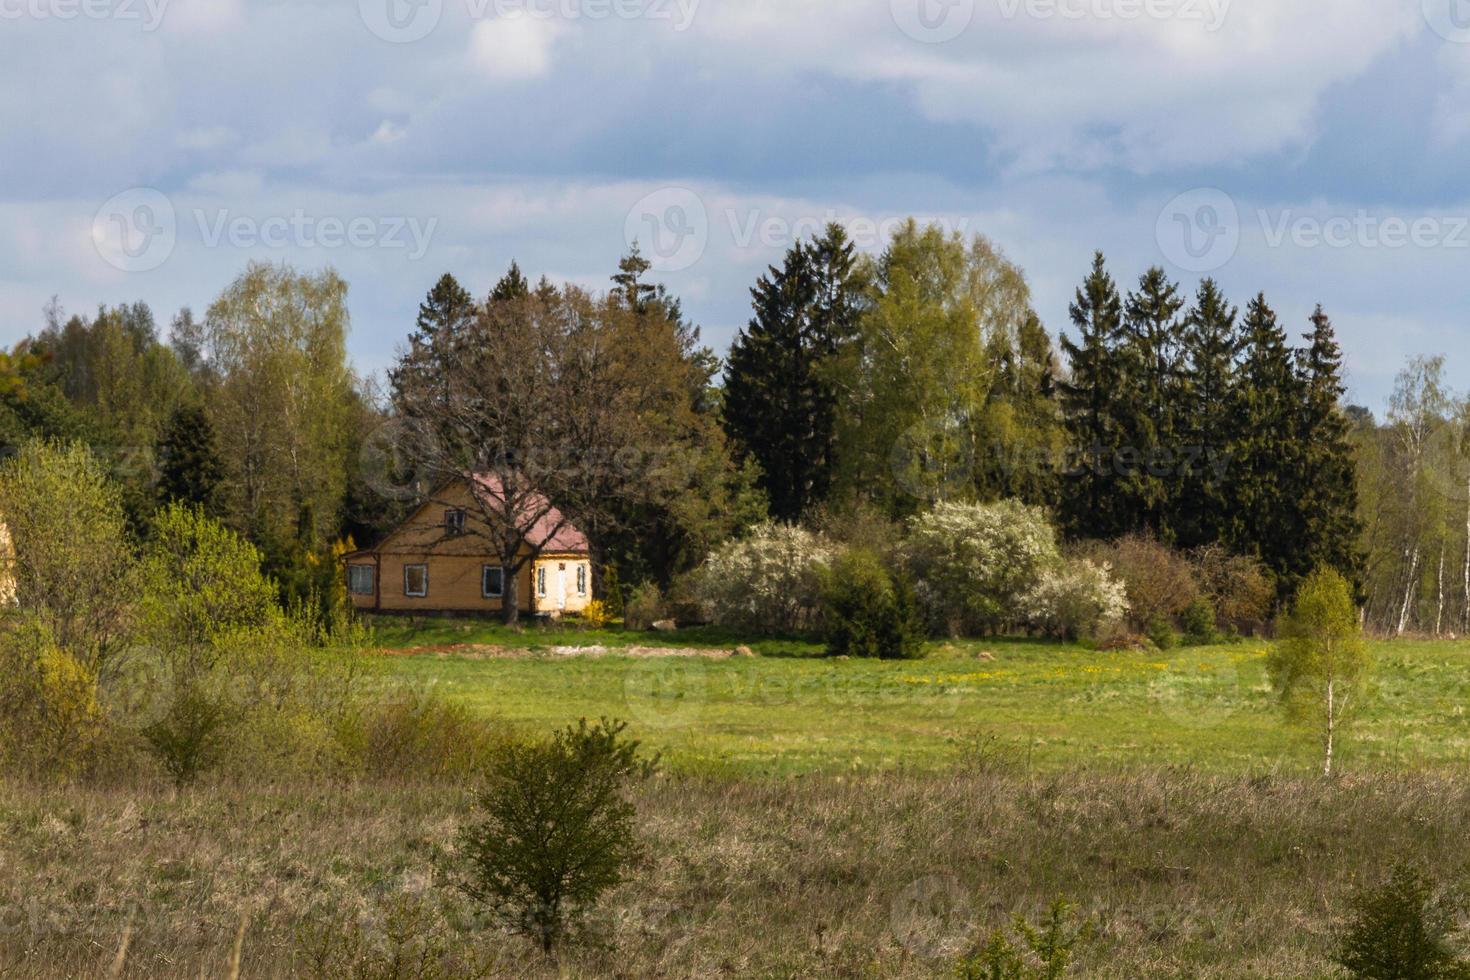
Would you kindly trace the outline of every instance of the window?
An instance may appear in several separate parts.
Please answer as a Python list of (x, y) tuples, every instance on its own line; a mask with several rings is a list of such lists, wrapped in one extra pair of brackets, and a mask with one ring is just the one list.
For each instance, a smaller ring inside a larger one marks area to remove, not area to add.
[(428, 590), (428, 566), (424, 564), (404, 565), (404, 595), (410, 597), (426, 597)]
[(544, 597), (546, 594), (546, 568), (542, 566), (536, 569), (537, 595)]
[(374, 566), (365, 564), (350, 564), (347, 569), (347, 579), (349, 592), (354, 595), (372, 595), (374, 590)]
[(482, 597), (487, 599), (496, 598), (502, 598), (504, 593), (504, 570), (502, 566), (482, 566)]
[(446, 535), (452, 537), (463, 535), (465, 531), (466, 512), (461, 509), (451, 509), (445, 511), (445, 523)]
[(584, 564), (577, 565), (577, 575), (576, 579), (577, 593), (585, 596), (587, 592), (588, 567)]

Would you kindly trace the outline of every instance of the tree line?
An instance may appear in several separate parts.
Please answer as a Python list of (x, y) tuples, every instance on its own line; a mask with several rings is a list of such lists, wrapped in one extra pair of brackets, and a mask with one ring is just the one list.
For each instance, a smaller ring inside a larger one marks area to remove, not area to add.
[(767, 520), (821, 524), (873, 515), (904, 520), (943, 501), (1018, 501), (1045, 509), (1072, 543), (1143, 534), (1182, 551), (1211, 545), (1264, 563), (1283, 598), (1316, 566), (1337, 567), (1354, 585), (1373, 625), (1392, 631), (1470, 630), (1470, 480), (1461, 480), (1466, 406), (1444, 390), (1441, 359), (1420, 360), (1406, 372), (1383, 423), (1343, 401), (1342, 355), (1328, 315), (1318, 308), (1296, 343), (1263, 295), (1236, 308), (1211, 279), (1188, 294), (1157, 267), (1121, 289), (1099, 253), (1079, 284), (1058, 346), (1036, 313), (1025, 274), (994, 242), (908, 221), (878, 254), (860, 254), (839, 225), (794, 246), (751, 287), (752, 317), (721, 360), (634, 247), (599, 292), (527, 278), (516, 265), (479, 297), (447, 274), (432, 285), (383, 385), (355, 373), (347, 357), (347, 284), (334, 274), (252, 263), (198, 318), (184, 309), (163, 332), (142, 302), (69, 317), (52, 303), (43, 326), (0, 360), (0, 439), (14, 446), (34, 435), (83, 440), (112, 464), (133, 529), (145, 538), (151, 514), (171, 500), (197, 504), (257, 545), (287, 600), (306, 602), (333, 590), (336, 551), (378, 539), (445, 476), (476, 465), (519, 479), (519, 492), (543, 493), (593, 538), (600, 593), (647, 581), (668, 589), (721, 543)]

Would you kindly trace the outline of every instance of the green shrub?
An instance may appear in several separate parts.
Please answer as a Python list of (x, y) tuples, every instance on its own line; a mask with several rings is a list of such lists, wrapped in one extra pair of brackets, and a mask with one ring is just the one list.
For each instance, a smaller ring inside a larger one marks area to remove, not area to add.
[(1113, 627), (1122, 622), (1128, 608), (1125, 586), (1111, 576), (1109, 568), (1084, 559), (1064, 562), (1044, 573), (1041, 580), (1025, 599), (1030, 624), (1046, 635), (1062, 640), (1095, 639), (1107, 635)]
[(392, 690), (384, 700), (371, 700), (360, 708), (339, 738), (348, 745), (352, 768), (377, 778), (411, 778), (437, 780), (464, 778), (487, 765), (506, 742), (502, 733), (463, 705), (445, 700), (436, 694), (405, 686)]
[(1159, 615), (1149, 622), (1145, 631), (1147, 638), (1160, 650), (1172, 650), (1180, 644), (1180, 637), (1169, 620)]
[(953, 974), (958, 980), (1060, 980), (1067, 975), (1074, 960), (1075, 947), (1092, 936), (1091, 922), (1073, 926), (1073, 906), (1059, 897), (1050, 908), (1041, 926), (1032, 925), (1024, 916), (1016, 915), (1012, 923), (1013, 938), (1000, 929), (994, 930), (982, 946), (959, 961)]
[(638, 742), (623, 738), (625, 724), (605, 721), (591, 726), (585, 721), (556, 733), (549, 740), (510, 745), (490, 767), (485, 785), (475, 797), (484, 819), (462, 828), (459, 841), (464, 860), (461, 888), (474, 900), (485, 905), (509, 927), (535, 938), (548, 954), (585, 909), (623, 879), (626, 867), (642, 853), (635, 835), (635, 809), (625, 793), (630, 782), (651, 775), (657, 762), (639, 759)]
[(63, 778), (83, 773), (93, 762), (95, 748), (103, 730), (104, 719), (97, 700), (96, 676), (82, 663), (52, 641), (49, 631), (32, 617), (18, 616), (0, 624), (0, 771), (42, 778)]
[(1259, 632), (1269, 620), (1276, 597), (1276, 589), (1268, 572), (1258, 559), (1231, 554), (1218, 544), (1197, 548), (1188, 555), (1202, 594), (1209, 599), (1216, 613), (1217, 623), (1237, 634), (1247, 635)]
[(1463, 902), (1438, 894), (1435, 881), (1410, 866), (1396, 865), (1385, 883), (1362, 892), (1354, 900), (1352, 921), (1342, 937), (1337, 960), (1357, 980), (1453, 980), (1470, 977), (1470, 967), (1448, 942)]
[(839, 557), (826, 573), (822, 596), (826, 638), (829, 655), (911, 660), (922, 655), (926, 629), (912, 587), (903, 577), (891, 574), (877, 555), (855, 548)]
[(644, 582), (633, 589), (624, 607), (624, 627), (630, 630), (647, 630), (664, 616), (664, 602), (662, 592), (656, 584), (651, 582)]
[(1187, 606), (1180, 616), (1180, 626), (1184, 635), (1185, 642), (1189, 645), (1207, 645), (1217, 642), (1219, 638), (1214, 608), (1209, 600), (1203, 596), (1199, 596)]
[(227, 686), (218, 683), (219, 678), (188, 677), (175, 684), (168, 693), (168, 704), (159, 718), (142, 728), (141, 736), (177, 786), (181, 787), (193, 782), (206, 770), (213, 767), (222, 758), (229, 743), (232, 724), (237, 720), (236, 707)]

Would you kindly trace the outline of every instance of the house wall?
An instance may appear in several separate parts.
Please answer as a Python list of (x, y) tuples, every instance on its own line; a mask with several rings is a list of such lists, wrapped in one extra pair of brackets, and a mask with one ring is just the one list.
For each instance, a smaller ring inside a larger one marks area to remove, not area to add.
[[(451, 555), (425, 552), (381, 554), (374, 595), (351, 595), (356, 608), (392, 612), (456, 612), (494, 614), (502, 609), (501, 598), (484, 598), (481, 594), (481, 566), (497, 563), (492, 559), (477, 555)], [(533, 564), (528, 562), (518, 573), (518, 604), (522, 612), (581, 612), (591, 600), (591, 564), (585, 555), (545, 556)], [(428, 595), (421, 597), (404, 595), (404, 566), (420, 563), (428, 567)], [(556, 573), (561, 565), (566, 565), (567, 594), (565, 606), (558, 611), (555, 594)], [(548, 595), (540, 598), (534, 594), (535, 570), (543, 567), (547, 570)], [(588, 589), (586, 594), (576, 593), (576, 567), (584, 566)], [(374, 564), (370, 558), (365, 557), (347, 564)]]

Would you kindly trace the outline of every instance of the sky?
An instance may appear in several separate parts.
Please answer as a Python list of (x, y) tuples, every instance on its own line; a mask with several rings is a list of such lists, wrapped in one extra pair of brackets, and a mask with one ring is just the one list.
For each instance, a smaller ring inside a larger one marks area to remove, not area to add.
[(749, 287), (796, 240), (837, 219), (870, 251), (907, 215), (992, 239), (1027, 272), (1037, 309), (1053, 334), (1068, 328), (1067, 305), (1099, 248), (1122, 285), (1160, 263), (1192, 293), (1202, 275), (1214, 276), (1240, 306), (1262, 290), (1295, 335), (1318, 302), (1331, 314), (1345, 348), (1351, 399), (1382, 411), (1398, 370), (1415, 354), (1446, 354), (1452, 383), (1470, 389), (1470, 361), (1463, 340), (1470, 300), (1470, 0), (495, 0), (0, 0), (0, 343), (36, 331), (53, 295), (69, 313), (143, 299), (163, 323), (185, 305), (199, 313), (253, 259), (335, 269), (349, 282), (353, 362), (366, 374), (390, 365), (426, 292), (446, 270), (482, 296), (514, 258), (526, 272), (602, 290), (633, 238), (720, 352), (749, 318)]

